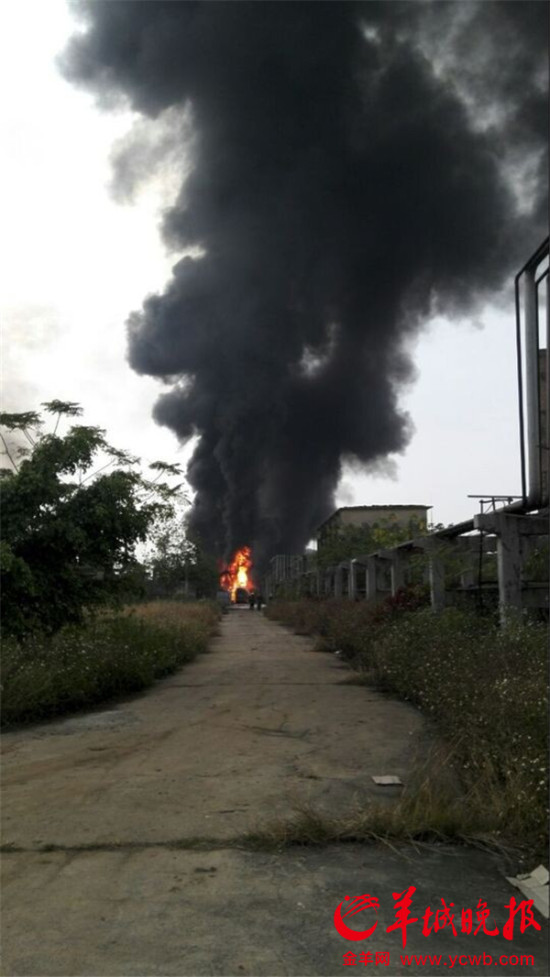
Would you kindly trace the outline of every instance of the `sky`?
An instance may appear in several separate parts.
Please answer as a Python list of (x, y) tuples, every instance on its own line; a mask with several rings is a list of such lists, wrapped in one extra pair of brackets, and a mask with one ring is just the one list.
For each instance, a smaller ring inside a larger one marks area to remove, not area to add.
[[(137, 116), (126, 110), (107, 114), (96, 108), (92, 96), (71, 86), (61, 75), (54, 60), (76, 28), (64, 2), (27, 3), (8, 5), (4, 10), (1, 54), (4, 151), (2, 179), (2, 282), (3, 410), (29, 410), (52, 398), (77, 401), (85, 408), (85, 421), (106, 428), (110, 442), (150, 460), (186, 463), (193, 445), (179, 446), (173, 433), (152, 421), (152, 407), (163, 385), (158, 380), (133, 373), (126, 361), (126, 317), (148, 294), (164, 287), (176, 258), (162, 243), (157, 229), (164, 208), (173, 200), (174, 184), (165, 170), (130, 202), (117, 202), (110, 189), (112, 149), (136, 123)], [(445, 524), (469, 518), (479, 507), (467, 494), (518, 494), (520, 487), (513, 294), (511, 289), (470, 321), (431, 320), (414, 343), (415, 379), (401, 395), (400, 406), (410, 414), (415, 433), (403, 455), (393, 455), (376, 472), (346, 468), (337, 493), (337, 505), (408, 504), (432, 505), (432, 522)], [(27, 29), (32, 14), (33, 32)]]

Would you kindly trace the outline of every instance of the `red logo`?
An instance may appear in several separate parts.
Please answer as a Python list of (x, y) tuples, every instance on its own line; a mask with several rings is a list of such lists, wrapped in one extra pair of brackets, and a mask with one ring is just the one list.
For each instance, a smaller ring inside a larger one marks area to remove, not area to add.
[[(393, 893), (395, 921), (386, 927), (386, 933), (401, 929), (403, 948), (407, 945), (407, 928), (417, 922), (422, 922), (422, 935), (426, 937), (447, 927), (457, 937), (458, 918), (455, 927), (455, 913), (450, 911), (456, 904), (440, 899), (442, 907), (433, 909), (428, 906), (422, 917), (413, 917), (410, 912), (416, 887), (411, 886), (403, 891)], [(344, 938), (351, 941), (359, 941), (367, 939), (373, 934), (378, 924), (378, 919), (366, 930), (354, 930), (345, 923), (344, 919), (372, 907), (378, 913), (379, 901), (377, 897), (368, 894), (364, 894), (351, 900), (347, 895), (334, 912), (334, 925), (339, 934)], [(504, 908), (510, 911), (502, 930), (502, 936), (507, 940), (513, 940), (516, 917), (519, 916), (519, 928), (522, 935), (530, 927), (538, 931), (542, 928), (533, 915), (534, 900), (523, 900), (518, 904), (513, 896)], [(473, 931), (474, 936), (480, 932), (492, 936), (499, 935), (499, 928), (495, 926), (489, 930), (489, 918), (491, 911), (485, 901), (479, 898), (475, 912), (477, 926)], [(461, 933), (471, 934), (474, 924), (474, 912), (471, 908), (463, 907), (461, 911)], [(345, 912), (341, 912), (345, 903), (349, 903)]]
[(343, 920), (347, 917), (358, 913), (367, 908), (373, 908), (377, 913), (379, 906), (379, 902), (377, 898), (368, 894), (364, 894), (352, 900), (346, 912), (342, 913), (342, 908), (345, 902), (351, 898), (347, 895), (342, 902), (338, 905), (334, 913), (334, 924), (339, 934), (347, 940), (358, 941), (366, 939), (370, 937), (378, 925), (378, 920), (368, 929), (361, 931), (357, 931), (348, 927)]

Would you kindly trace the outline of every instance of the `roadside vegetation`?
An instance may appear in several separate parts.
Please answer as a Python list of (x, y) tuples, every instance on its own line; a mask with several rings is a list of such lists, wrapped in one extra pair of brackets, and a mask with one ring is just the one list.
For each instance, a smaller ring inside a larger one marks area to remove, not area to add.
[[(0, 435), (7, 463), (1, 470), (2, 526), (0, 562), (2, 590), (2, 724), (7, 725), (44, 719), (142, 689), (204, 651), (220, 614), (214, 602), (184, 602), (180, 597), (215, 589), (215, 575), (198, 542), (186, 540), (178, 508), (185, 504), (179, 467), (156, 460), (144, 475), (137, 458), (108, 444), (103, 429), (74, 422), (83, 412), (78, 404), (56, 400), (43, 404), (44, 411), (0, 415)], [(179, 594), (180, 602), (135, 603), (160, 591), (162, 597)], [(148, 552), (148, 561), (138, 560), (139, 548)], [(69, 429), (61, 434), (60, 427), (69, 422)], [(43, 430), (49, 418), (52, 431)]]
[[(182, 484), (172, 484), (175, 477), (181, 482), (180, 467), (155, 461), (144, 474), (137, 458), (109, 444), (102, 428), (73, 422), (83, 413), (78, 404), (56, 400), (44, 403), (44, 413), (0, 414), (0, 435), (8, 465), (0, 470), (2, 513), (0, 561), (2, 589), (2, 635), (23, 638), (32, 633), (54, 633), (67, 624), (83, 624), (89, 608), (117, 606), (136, 592), (137, 547), (145, 543), (156, 525), (172, 517)], [(61, 424), (71, 424), (65, 434), (58, 433)], [(49, 417), (52, 432), (43, 431)]]
[[(406, 833), (454, 838), (482, 838), (488, 843), (545, 854), (548, 817), (548, 741), (547, 718), (548, 692), (548, 626), (519, 621), (502, 630), (492, 619), (453, 608), (433, 615), (422, 589), (403, 593), (373, 608), (364, 602), (299, 600), (273, 602), (266, 611), (270, 617), (292, 627), (298, 633), (316, 636), (318, 650), (340, 653), (354, 671), (348, 679), (349, 683), (370, 685), (414, 704), (434, 723), (444, 747), (435, 758), (430, 757), (416, 784), (407, 786), (399, 803), (390, 811), (357, 812), (341, 830), (346, 834), (390, 831), (391, 838)], [(316, 816), (309, 811), (296, 820), (295, 833), (312, 832)], [(449, 789), (453, 778), (460, 788)], [(329, 831), (333, 837), (337, 829), (333, 824)]]
[(145, 689), (156, 680), (173, 672), (205, 650), (219, 620), (219, 611), (214, 602), (159, 602), (148, 603), (117, 613), (101, 613), (80, 626), (68, 625), (57, 631), (55, 635), (33, 634), (23, 640), (7, 639), (3, 642), (2, 685), (2, 722), (4, 726), (46, 719)]

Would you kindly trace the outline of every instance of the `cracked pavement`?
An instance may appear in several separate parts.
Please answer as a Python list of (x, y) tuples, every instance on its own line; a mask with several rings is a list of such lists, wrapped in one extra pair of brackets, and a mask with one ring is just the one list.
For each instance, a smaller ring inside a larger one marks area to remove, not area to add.
[[(389, 950), (392, 961), (386, 975), (411, 970), (399, 961), (400, 935), (382, 932), (376, 945), (350, 944), (336, 932), (331, 917), (345, 895), (376, 891), (381, 904), (380, 923), (393, 920), (393, 893), (414, 884), (419, 906), (454, 897), (457, 905), (472, 905), (481, 896), (502, 912), (512, 893), (494, 857), (453, 846), (392, 850), (379, 846), (336, 845), (314, 850), (299, 848), (270, 854), (234, 847), (240, 836), (305, 805), (337, 817), (372, 797), (392, 802), (401, 788), (374, 786), (371, 775), (395, 773), (406, 783), (416, 761), (427, 753), (431, 741), (419, 712), (367, 688), (347, 684), (348, 668), (334, 656), (313, 653), (310, 640), (293, 634), (248, 608), (234, 608), (225, 618), (209, 652), (144, 694), (92, 712), (3, 734), (3, 974), (8, 975), (331, 975), (355, 970), (342, 965), (345, 951)], [(510, 945), (500, 937), (455, 937), (442, 930), (429, 940), (411, 928), (407, 953), (533, 953), (532, 975), (548, 973), (543, 920), (541, 932), (530, 929)], [(469, 965), (471, 974), (495, 971)], [(444, 963), (430, 973), (448, 973)]]

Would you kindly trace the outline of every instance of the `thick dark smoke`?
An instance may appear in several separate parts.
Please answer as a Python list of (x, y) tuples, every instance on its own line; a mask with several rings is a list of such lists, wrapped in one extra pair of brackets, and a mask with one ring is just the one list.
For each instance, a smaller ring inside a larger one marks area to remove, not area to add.
[[(404, 344), (434, 312), (463, 313), (499, 288), (544, 234), (544, 153), (547, 115), (545, 67), (548, 7), (545, 3), (151, 2), (94, 2), (81, 4), (85, 30), (73, 38), (62, 60), (66, 77), (97, 92), (104, 105), (123, 95), (144, 116), (157, 119), (162, 147), (167, 119), (185, 121), (192, 134), (181, 153), (182, 186), (177, 203), (165, 214), (164, 236), (179, 252), (196, 247), (195, 256), (180, 259), (163, 294), (148, 297), (129, 323), (129, 360), (136, 372), (164, 378), (172, 388), (158, 400), (154, 417), (183, 439), (201, 435), (187, 474), (197, 494), (193, 525), (212, 549), (220, 554), (248, 542), (262, 559), (276, 551), (296, 552), (330, 511), (342, 464), (348, 458), (368, 465), (405, 448), (412, 429), (398, 406), (399, 387), (413, 375)], [(120, 179), (152, 164), (151, 146), (125, 153)]]

